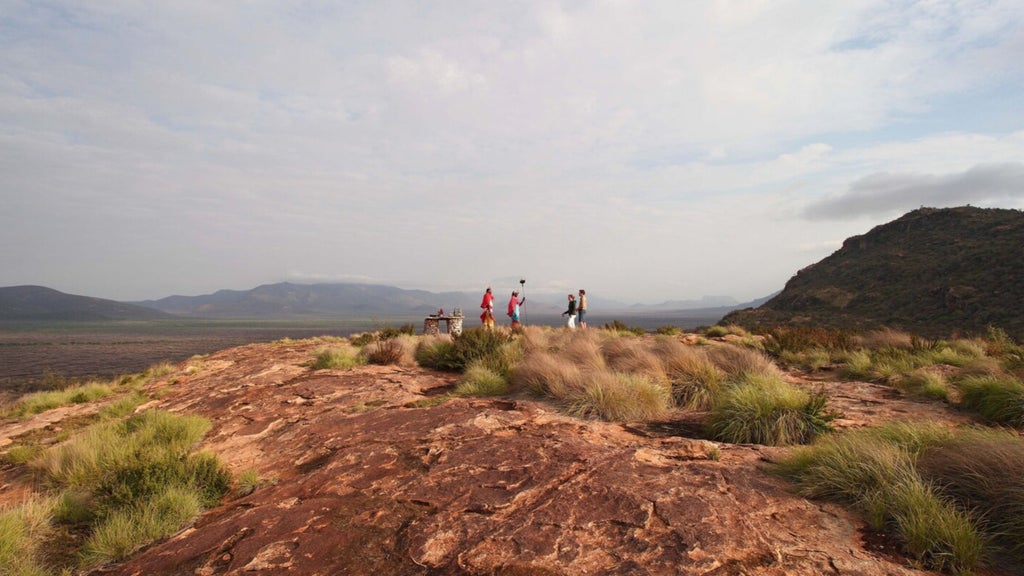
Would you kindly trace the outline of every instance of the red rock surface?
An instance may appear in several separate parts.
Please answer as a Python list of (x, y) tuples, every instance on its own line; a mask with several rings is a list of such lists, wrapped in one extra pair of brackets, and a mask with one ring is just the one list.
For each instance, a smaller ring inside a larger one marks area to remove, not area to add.
[[(895, 575), (928, 574), (908, 567), (900, 557), (864, 545), (861, 520), (837, 506), (796, 497), (785, 481), (766, 472), (766, 461), (780, 449), (730, 445), (682, 437), (672, 425), (634, 426), (576, 419), (558, 414), (556, 407), (530, 398), (452, 399), (430, 407), (412, 407), (413, 402), (446, 392), (457, 376), (414, 367), (370, 366), (347, 370), (313, 370), (308, 367), (323, 342), (297, 341), (234, 348), (182, 364), (181, 371), (150, 384), (161, 408), (206, 416), (214, 425), (202, 447), (217, 452), (235, 473), (251, 468), (276, 481), (205, 513), (193, 526), (100, 573), (135, 575), (294, 574), (441, 575), (445, 574), (566, 575), (600, 574), (701, 575)], [(911, 402), (891, 397), (890, 390), (862, 383), (827, 383), (826, 388), (847, 416), (842, 425), (859, 426), (877, 419), (928, 417), (956, 421), (941, 403)]]

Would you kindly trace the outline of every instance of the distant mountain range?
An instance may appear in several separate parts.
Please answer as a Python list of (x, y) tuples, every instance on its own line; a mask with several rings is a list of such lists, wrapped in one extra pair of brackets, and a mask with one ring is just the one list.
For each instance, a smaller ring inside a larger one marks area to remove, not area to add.
[(0, 320), (13, 321), (99, 321), (122, 320), (150, 320), (172, 318), (170, 314), (151, 308), (104, 299), (66, 294), (49, 288), (38, 286), (15, 286), (0, 289)]
[(989, 326), (1000, 328), (1018, 340), (1024, 339), (1024, 211), (1003, 209), (984, 209), (967, 207), (941, 209), (921, 208), (861, 235), (846, 239), (841, 249), (819, 262), (799, 271), (786, 285), (783, 291), (760, 307), (732, 312), (721, 321), (751, 327), (785, 324), (839, 327), (860, 330), (888, 326), (930, 337), (947, 337), (955, 333), (984, 334)]
[[(221, 290), (211, 294), (195, 296), (172, 296), (161, 299), (127, 303), (67, 294), (39, 286), (0, 287), (0, 320), (123, 320), (183, 317), (198, 318), (230, 318), (377, 317), (426, 315), (443, 309), (450, 313), (457, 306), (469, 317), (477, 315), (482, 292), (435, 292), (403, 289), (391, 286), (364, 284), (311, 284), (278, 283), (259, 286), (249, 290)], [(603, 313), (625, 313), (631, 315), (655, 315), (674, 312), (699, 311), (702, 316), (716, 319), (737, 307), (760, 305), (763, 301), (728, 306), (722, 304), (736, 301), (727, 297), (706, 297), (700, 300), (671, 301), (656, 305), (632, 305), (592, 296), (590, 302), (591, 309)], [(557, 316), (565, 307), (565, 294), (527, 294), (530, 314)], [(509, 294), (495, 293), (500, 310), (508, 299)]]

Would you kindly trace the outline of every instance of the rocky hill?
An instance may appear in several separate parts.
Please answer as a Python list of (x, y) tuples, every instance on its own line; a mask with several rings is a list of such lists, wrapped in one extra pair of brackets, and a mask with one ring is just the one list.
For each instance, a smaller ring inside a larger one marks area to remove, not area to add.
[(153, 309), (104, 299), (68, 294), (40, 286), (14, 286), (0, 288), (0, 320), (13, 321), (36, 321), (40, 320), (59, 321), (149, 320), (169, 318), (169, 314)]
[(798, 272), (779, 294), (760, 307), (733, 312), (721, 321), (751, 327), (778, 324), (802, 324), (861, 329), (889, 326), (932, 337), (945, 337), (955, 333), (984, 333), (989, 326), (1001, 328), (1018, 340), (1024, 339), (1024, 229), (1024, 213), (1016, 210), (961, 207), (945, 209), (921, 208), (861, 235), (846, 239), (842, 248), (823, 260)]
[[(314, 370), (309, 366), (323, 340), (285, 341), (239, 347), (192, 359), (147, 384), (146, 395), (157, 399), (146, 406), (205, 416), (214, 424), (201, 447), (217, 453), (235, 473), (252, 468), (270, 482), (247, 495), (231, 497), (185, 530), (97, 573), (108, 574), (179, 574), (578, 575), (691, 574), (714, 575), (899, 575), (932, 574), (911, 568), (890, 543), (867, 537), (862, 521), (839, 506), (798, 497), (786, 481), (767, 472), (765, 462), (782, 449), (720, 443), (691, 437), (678, 425), (629, 425), (565, 417), (553, 404), (523, 396), (455, 398), (431, 403), (453, 387), (458, 376), (411, 366), (367, 366), (345, 370)], [(967, 419), (942, 403), (913, 401), (895, 396), (889, 387), (860, 382), (810, 382), (792, 374), (793, 381), (808, 387), (827, 387), (831, 403), (845, 415), (838, 427), (864, 426), (895, 419), (918, 419), (955, 424)], [(96, 406), (79, 405), (0, 425), (0, 445), (43, 428), (58, 430)], [(31, 483), (0, 468), (0, 505), (20, 499)]]

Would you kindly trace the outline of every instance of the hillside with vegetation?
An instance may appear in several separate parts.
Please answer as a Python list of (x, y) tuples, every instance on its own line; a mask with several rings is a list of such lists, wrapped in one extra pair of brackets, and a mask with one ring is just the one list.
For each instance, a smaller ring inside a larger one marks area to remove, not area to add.
[(873, 575), (978, 574), (1004, 576), (1024, 574), (1024, 349), (998, 329), (980, 337), (933, 341), (890, 329), (857, 335), (824, 329), (778, 329), (756, 336), (737, 327), (714, 327), (698, 335), (665, 329), (651, 335), (609, 326), (603, 329), (468, 330), (456, 339), (391, 329), (346, 338), (326, 337), (252, 344), (153, 368), (141, 374), (32, 394), (5, 408), (0, 425), (0, 574), (486, 574)]
[(749, 328), (782, 325), (824, 326), (862, 330), (884, 327), (900, 328), (929, 337), (947, 337), (953, 334), (984, 334), (989, 327), (1001, 328), (1018, 340), (1024, 337), (1024, 215), (1018, 210), (967, 207), (941, 209), (921, 208), (861, 235), (846, 239), (842, 248), (823, 260), (798, 272), (779, 294), (760, 307), (733, 312), (724, 318), (721, 324), (738, 324)]

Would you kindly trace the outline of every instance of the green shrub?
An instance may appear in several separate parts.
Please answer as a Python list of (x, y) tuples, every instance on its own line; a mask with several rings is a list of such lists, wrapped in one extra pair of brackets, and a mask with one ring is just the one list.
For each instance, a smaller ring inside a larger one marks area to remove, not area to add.
[(831, 429), (830, 422), (837, 416), (826, 408), (826, 395), (821, 391), (810, 394), (784, 381), (777, 375), (771, 374), (746, 372), (736, 383), (722, 391), (715, 399), (708, 422), (708, 428), (712, 437), (724, 442), (781, 445), (804, 443)]
[(967, 409), (975, 411), (991, 422), (1018, 427), (1024, 427), (1024, 383), (1014, 378), (993, 376), (971, 376), (955, 381), (961, 392), (961, 406)]
[(512, 336), (500, 330), (489, 330), (482, 328), (475, 328), (466, 331), (450, 342), (442, 339), (430, 340), (424, 339), (416, 350), (416, 360), (420, 365), (431, 368), (448, 371), (461, 372), (471, 363), (478, 360), (493, 361), (501, 354), (502, 347), (512, 341)]
[(667, 325), (656, 328), (655, 333), (658, 335), (674, 336), (682, 334), (683, 330), (676, 326)]
[(377, 340), (377, 335), (371, 332), (370, 333), (366, 333), (350, 336), (348, 340), (351, 345), (357, 347), (363, 347)]
[(728, 329), (724, 326), (719, 325), (715, 325), (707, 328), (704, 332), (704, 336), (711, 338), (720, 338), (725, 336), (730, 333)]

